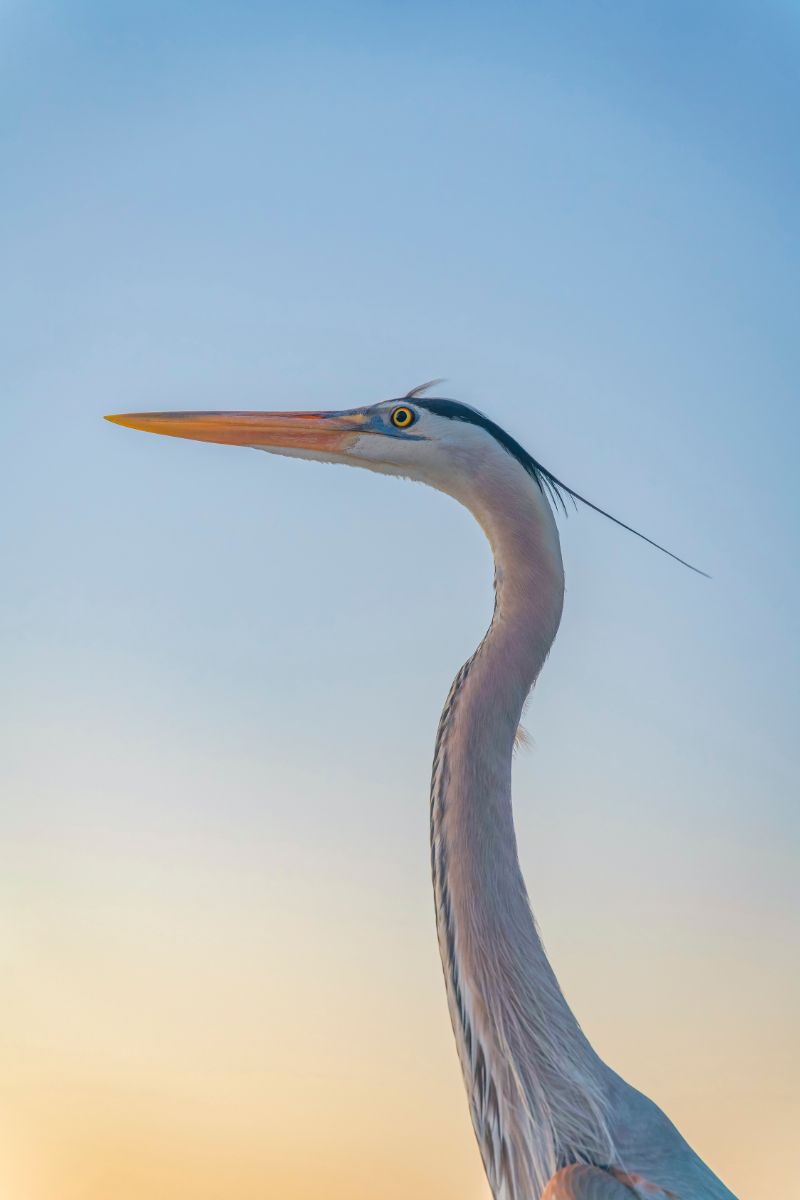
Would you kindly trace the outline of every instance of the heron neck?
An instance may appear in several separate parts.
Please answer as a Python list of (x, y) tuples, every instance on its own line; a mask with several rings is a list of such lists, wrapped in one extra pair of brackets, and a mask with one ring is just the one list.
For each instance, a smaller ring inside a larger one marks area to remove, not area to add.
[(526, 492), (492, 502), (492, 496), (470, 505), (491, 541), (495, 562), (496, 605), (492, 623), (479, 647), (455, 679), (439, 725), (431, 794), (431, 849), (438, 932), (450, 1010), (480, 1149), (496, 1197), (538, 1196), (565, 1154), (601, 1157), (609, 1149), (598, 1076), (600, 1065), (565, 1001), (538, 936), (518, 859), (511, 800), (511, 775), (514, 740), (524, 702), (546, 659), (560, 621), (564, 584), (557, 530), (549, 507), (532, 479)]

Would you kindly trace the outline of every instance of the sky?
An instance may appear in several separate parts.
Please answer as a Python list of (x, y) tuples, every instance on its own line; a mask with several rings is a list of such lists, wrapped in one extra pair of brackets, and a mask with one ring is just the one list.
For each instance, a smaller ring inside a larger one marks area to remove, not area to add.
[(491, 559), (477, 527), (449, 498), (393, 480), (222, 447), (147, 437), (102, 422), (102, 413), (164, 408), (342, 408), (380, 401), (441, 375), (444, 393), (485, 410), (562, 480), (712, 574), (704, 581), (585, 509), (560, 520), (568, 590), (561, 632), (524, 719), (534, 745), (516, 758), (514, 788), (520, 854), (544, 940), (570, 1003), (603, 1058), (657, 1101), (737, 1195), (784, 1200), (796, 1178), (798, 1039), (798, 505), (800, 8), (791, 1), (532, 3), (97, 4), (0, 2), (0, 499), (0, 821), (0, 1194), (19, 1200), (317, 1200), (486, 1200), (441, 984), (429, 876), (427, 794), (435, 725), (451, 680), (491, 617)]

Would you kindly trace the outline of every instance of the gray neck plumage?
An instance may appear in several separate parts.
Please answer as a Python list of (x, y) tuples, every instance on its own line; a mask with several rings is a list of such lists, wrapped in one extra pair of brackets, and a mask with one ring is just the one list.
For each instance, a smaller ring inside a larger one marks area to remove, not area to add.
[(496, 602), (492, 624), (477, 650), (456, 676), (440, 720), (434, 761), (431, 796), (431, 848), (438, 935), (451, 1014), (477, 1138), (494, 1196), (500, 1200), (528, 1200), (539, 1196), (549, 1178), (565, 1161), (613, 1162), (614, 1153), (605, 1118), (604, 1069), (582, 1033), (561, 992), (538, 935), (518, 861), (511, 800), (511, 773), (514, 742), (523, 705), (548, 653), (561, 617), (564, 583), (558, 536), (551, 510), (536, 482), (514, 464), (514, 470), (470, 492), (470, 507), (488, 535), (494, 553)]

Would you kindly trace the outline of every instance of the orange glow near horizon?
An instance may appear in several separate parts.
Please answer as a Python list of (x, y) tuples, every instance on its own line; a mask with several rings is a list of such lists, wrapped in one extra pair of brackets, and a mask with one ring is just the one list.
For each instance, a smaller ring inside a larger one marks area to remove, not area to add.
[[(15, 1200), (175, 1199), (216, 1200), (223, 1193), (247, 1200), (278, 1194), (284, 1199), (373, 1200), (377, 1179), (386, 1200), (432, 1195), (449, 1199), (486, 1196), (445, 1008), (427, 896), (420, 892), (409, 905), (398, 890), (381, 899), (377, 915), (367, 873), (344, 879), (314, 862), (315, 887), (308, 893), (309, 864), (285, 851), (232, 863), (212, 847), (193, 847), (192, 862), (166, 851), (92, 861), (84, 857), (59, 878), (52, 850), (39, 863), (49, 881), (6, 965), (0, 1106), (7, 1148), (0, 1162), (15, 1183)], [(762, 1063), (734, 1041), (742, 1005), (756, 1007), (764, 1000), (754, 993), (737, 997), (710, 1030), (693, 1021), (693, 999), (684, 995), (685, 1014), (663, 1014), (684, 1024), (685, 1036), (675, 1071), (658, 1046), (658, 1005), (637, 1019), (611, 1012), (591, 1032), (623, 1073), (653, 1092), (699, 1149), (746, 1195), (764, 1181), (764, 1163), (728, 1131), (737, 1125), (742, 1098), (773, 1109), (776, 1128), (788, 1120), (791, 1080), (780, 1076), (780, 1045), (768, 1036)], [(579, 1011), (588, 1009), (604, 964), (601, 953), (570, 978)], [(663, 958), (648, 967), (654, 988), (680, 968)], [(727, 972), (731, 966), (723, 960), (696, 967), (699, 987), (707, 970)], [(766, 995), (778, 982), (761, 978)], [(731, 1086), (719, 1089), (721, 1069)]]

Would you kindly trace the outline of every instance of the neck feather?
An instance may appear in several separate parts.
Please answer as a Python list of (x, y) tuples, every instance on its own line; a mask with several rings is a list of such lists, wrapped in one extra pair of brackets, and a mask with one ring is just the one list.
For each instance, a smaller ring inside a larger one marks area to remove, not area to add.
[(603, 1069), (566, 1003), (539, 938), (518, 861), (511, 801), (511, 769), (514, 740), (524, 702), (544, 663), (560, 622), (564, 583), (558, 536), (551, 510), (535, 481), (516, 468), (498, 480), (487, 480), (469, 494), (469, 505), (490, 539), (495, 559), (496, 610), (484, 640), (455, 678), (439, 724), (431, 789), (431, 850), (438, 933), (452, 1019), (476, 1133), (490, 1184), (497, 1200), (529, 1200), (540, 1195), (552, 1174), (566, 1161), (613, 1162), (613, 1148), (606, 1121)]

